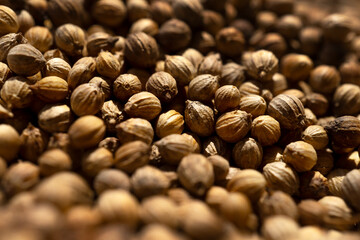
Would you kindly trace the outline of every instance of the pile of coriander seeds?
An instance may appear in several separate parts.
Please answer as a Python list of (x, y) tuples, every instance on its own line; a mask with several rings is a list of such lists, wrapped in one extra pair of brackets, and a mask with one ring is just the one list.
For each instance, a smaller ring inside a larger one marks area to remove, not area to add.
[(0, 239), (13, 240), (245, 240), (359, 240), (360, 236), (360, 19), (344, 2), (328, 1), (326, 5), (292, 0), (0, 0)]

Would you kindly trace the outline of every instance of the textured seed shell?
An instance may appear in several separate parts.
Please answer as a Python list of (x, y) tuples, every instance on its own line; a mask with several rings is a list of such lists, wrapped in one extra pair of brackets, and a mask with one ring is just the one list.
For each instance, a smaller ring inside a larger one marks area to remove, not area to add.
[(360, 144), (360, 120), (355, 117), (351, 116), (344, 116), (335, 119), (325, 126), (325, 130), (327, 131), (329, 136), (331, 140), (335, 145), (336, 146), (343, 148), (351, 148), (358, 147)]
[(216, 76), (221, 74), (222, 66), (222, 62), (220, 54), (216, 53), (217, 54), (211, 54), (205, 57), (204, 57), (203, 61), (199, 64), (198, 71), (198, 75), (205, 74), (210, 74)]
[(136, 169), (145, 165), (148, 163), (151, 149), (149, 145), (141, 141), (134, 141), (125, 144), (118, 149), (115, 154), (115, 167), (128, 173), (133, 173)]
[(161, 111), (161, 104), (159, 100), (156, 96), (151, 93), (147, 92), (142, 92), (135, 94), (131, 97), (129, 99), (125, 106), (124, 111), (132, 117), (138, 117), (150, 120), (154, 119)]
[(134, 33), (129, 35), (126, 40), (124, 52), (125, 58), (134, 66), (142, 67), (146, 68), (155, 65), (156, 62), (159, 56), (159, 52), (157, 44), (155, 39), (145, 33), (142, 32), (138, 33)]
[(68, 85), (66, 81), (61, 78), (54, 76), (49, 76), (51, 77), (46, 77), (42, 79), (35, 84), (30, 86), (30, 87), (34, 92), (37, 97), (41, 100), (48, 103), (57, 102), (63, 100), (67, 97), (68, 93)]
[(248, 132), (250, 131), (252, 122), (251, 117), (252, 116), (244, 111), (239, 110), (235, 110), (233, 111), (224, 113), (224, 114), (219, 117), (216, 123), (216, 133), (217, 133), (219, 137), (228, 142), (234, 143), (240, 140), (245, 137)]
[(171, 74), (176, 80), (179, 85), (188, 85), (190, 81), (194, 78), (196, 74), (196, 70), (192, 63), (186, 58), (182, 56), (178, 56), (174, 55), (176, 56), (166, 56), (165, 61), (165, 72), (167, 72)]
[(180, 162), (183, 157), (189, 154), (193, 151), (192, 143), (184, 136), (179, 134), (172, 134), (162, 138), (162, 139), (156, 142), (155, 143), (163, 160), (167, 163), (176, 165)]
[(262, 161), (263, 155), (263, 150), (261, 146), (257, 141), (252, 138), (245, 138), (236, 144), (233, 149), (232, 155), (236, 165), (242, 169), (257, 169), (260, 165)]
[(214, 97), (216, 91), (219, 87), (219, 83), (218, 81), (219, 77), (208, 74), (204, 74), (196, 77), (190, 81), (188, 91), (188, 98), (191, 100), (195, 100), (200, 101), (207, 102), (211, 101)]
[(270, 146), (276, 143), (279, 139), (281, 135), (281, 130), (279, 122), (277, 121), (273, 118), (267, 115), (263, 115), (254, 119), (252, 123), (251, 134), (251, 136), (258, 140), (257, 141), (263, 146)]
[(351, 115), (358, 114), (360, 111), (360, 87), (356, 85), (352, 84), (343, 84), (337, 88), (333, 96), (333, 111), (336, 116)]
[(178, 176), (181, 183), (186, 189), (197, 196), (201, 196), (205, 194), (207, 189), (210, 188), (214, 181), (213, 167), (209, 160), (202, 155), (198, 154), (190, 154), (182, 159), (177, 170)]
[(243, 65), (247, 68), (247, 72), (250, 76), (263, 82), (270, 81), (273, 75), (277, 72), (278, 68), (278, 60), (275, 55), (271, 52), (266, 50), (260, 50), (250, 54), (244, 61)]
[(267, 185), (271, 188), (276, 190), (280, 190), (289, 194), (292, 195), (298, 192), (300, 183), (299, 184), (299, 179), (297, 174), (290, 166), (283, 162), (275, 162), (271, 163), (267, 163), (263, 169), (263, 174), (267, 182)]
[(294, 129), (301, 128), (305, 126), (305, 113), (303, 105), (299, 99), (295, 97), (287, 95), (281, 94), (271, 100), (268, 106), (268, 114), (277, 120), (280, 124), (280, 125), (286, 129)]
[(7, 56), (7, 61), (9, 66), (11, 70), (17, 74), (26, 76), (30, 76), (34, 75), (42, 69), (46, 62), (41, 52), (29, 44), (19, 44), (12, 48), (9, 52)]
[(178, 19), (171, 19), (162, 24), (158, 34), (157, 38), (159, 42), (163, 48), (170, 52), (175, 52), (180, 50), (186, 47), (190, 43), (192, 35), (191, 29), (189, 27), (186, 23)]
[(239, 106), (240, 110), (244, 111), (251, 114), (254, 118), (264, 114), (266, 110), (267, 106), (267, 104), (264, 98), (260, 96), (252, 94), (248, 94), (250, 95), (243, 96), (240, 100), (240, 102)]
[(89, 82), (95, 75), (96, 69), (96, 62), (94, 58), (90, 57), (85, 57), (80, 59), (79, 59), (74, 65), (69, 72), (67, 80), (69, 85), (69, 89), (74, 89), (81, 84)]
[(360, 195), (360, 188), (359, 184), (360, 178), (360, 170), (356, 169), (354, 169), (345, 175), (345, 178), (344, 178), (341, 186), (342, 192), (346, 200), (358, 211), (360, 210), (360, 201), (359, 203)]
[(90, 116), (85, 116), (81, 117), (74, 122), (70, 127), (68, 132), (71, 142), (75, 148), (87, 148), (95, 146), (102, 140), (105, 134), (106, 128), (104, 122), (99, 118), (94, 116), (88, 115)]
[(71, 56), (80, 56), (82, 53), (83, 48), (85, 44), (85, 32), (79, 27), (75, 25), (71, 24), (64, 24), (56, 29), (55, 36), (55, 42), (58, 48), (62, 50), (66, 53)]
[(210, 136), (214, 131), (215, 123), (214, 114), (213, 110), (209, 107), (197, 101), (192, 101), (188, 100), (187, 102), (186, 100), (185, 117), (185, 121), (186, 125), (190, 128), (191, 131), (202, 137), (206, 136)]
[(0, 5), (0, 36), (10, 33), (16, 33), (18, 30), (20, 26), (19, 25), (17, 16), (15, 12), (10, 8), (6, 6), (2, 5)]
[(28, 39), (29, 43), (43, 53), (50, 49), (53, 43), (53, 37), (51, 33), (46, 27), (36, 26), (31, 28), (25, 33), (25, 38)]
[(184, 118), (181, 114), (174, 110), (170, 110), (170, 111), (164, 113), (160, 115), (156, 123), (156, 127), (155, 131), (157, 136), (161, 138), (171, 134), (181, 134), (184, 129)]
[(120, 73), (121, 67), (120, 63), (116, 57), (111, 53), (109, 52), (104, 51), (99, 53), (98, 57), (96, 59), (96, 69), (99, 74), (106, 77), (112, 78), (116, 78)]
[(58, 132), (63, 132), (67, 131), (71, 123), (72, 117), (71, 111), (69, 107), (70, 106), (58, 104), (56, 105), (47, 105), (39, 112), (38, 119), (38, 123), (41, 128), (46, 131), (49, 132), (53, 133)]
[(105, 98), (104, 94), (101, 89), (97, 86), (90, 83), (86, 84), (83, 84), (77, 87), (73, 92), (70, 98), (70, 104), (72, 109), (76, 115), (80, 116), (89, 115), (93, 115), (100, 111), (104, 102)]
[(289, 81), (294, 82), (298, 82), (307, 79), (313, 67), (313, 63), (311, 59), (307, 56), (302, 54), (288, 54), (281, 59), (281, 63), (282, 73)]
[(95, 57), (102, 51), (100, 50), (106, 51), (110, 51), (115, 45), (119, 38), (117, 37), (113, 37), (108, 34), (104, 32), (97, 32), (92, 34), (87, 38), (86, 47), (87, 51), (90, 57), (91, 56)]
[(124, 1), (118, 0), (100, 0), (102, 1), (98, 1), (93, 5), (92, 12), (92, 16), (99, 22), (110, 27), (116, 27), (120, 25), (124, 20), (125, 19), (127, 10), (123, 2)]
[(28, 107), (31, 103), (33, 99), (33, 93), (30, 88), (30, 86), (26, 83), (26, 79), (18, 76), (19, 77), (13, 77), (7, 80), (2, 87), (0, 93), (1, 99), (5, 102), (9, 109), (10, 108), (23, 108)]
[(156, 96), (162, 101), (167, 102), (171, 101), (177, 94), (178, 92), (176, 81), (169, 73), (164, 72), (160, 71), (162, 72), (157, 72), (151, 75), (151, 76), (146, 83), (145, 87), (147, 91), (152, 93)]
[(113, 86), (113, 93), (115, 97), (121, 101), (125, 101), (134, 94), (141, 92), (142, 88), (142, 86), (141, 82), (137, 76), (132, 74), (122, 74), (114, 81)]
[(154, 132), (151, 123), (147, 120), (140, 118), (131, 118), (122, 122), (116, 126), (117, 137), (118, 137), (120, 142), (124, 144), (125, 143), (139, 140), (144, 142), (150, 145), (152, 141), (154, 136)]
[(46, 77), (50, 76), (54, 76), (59, 77), (65, 80), (67, 80), (68, 75), (71, 69), (71, 66), (64, 60), (60, 58), (52, 58), (46, 62), (46, 67), (45, 65), (44, 73)]
[(283, 156), (284, 161), (292, 166), (293, 166), (296, 171), (301, 172), (309, 171), (316, 165), (317, 159), (317, 155), (315, 150), (312, 145), (309, 144), (303, 141), (297, 141), (291, 143), (287, 145), (284, 151)]
[(11, 48), (19, 44), (23, 44), (28, 43), (27, 39), (23, 37), (24, 36), (20, 33), (10, 33), (0, 37), (0, 61), (5, 61), (9, 52)]

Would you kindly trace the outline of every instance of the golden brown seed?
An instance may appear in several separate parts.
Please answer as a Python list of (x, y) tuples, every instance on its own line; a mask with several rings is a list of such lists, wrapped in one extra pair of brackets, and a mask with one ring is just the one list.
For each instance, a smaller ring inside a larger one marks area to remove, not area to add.
[(103, 52), (100, 52), (96, 59), (96, 69), (99, 74), (106, 77), (113, 79), (119, 76), (121, 69), (121, 65), (117, 58), (111, 53), (106, 51), (101, 51)]
[(313, 63), (311, 59), (308, 56), (300, 54), (288, 54), (281, 59), (281, 71), (284, 76), (291, 82), (297, 82), (307, 80), (308, 77), (313, 67)]
[(219, 81), (220, 86), (229, 85), (233, 85), (239, 88), (242, 83), (245, 79), (245, 67), (244, 67), (233, 62), (232, 62), (225, 64), (222, 68), (221, 73)]
[(334, 196), (326, 196), (319, 200), (318, 202), (325, 207), (326, 211), (326, 214), (324, 220), (325, 226), (339, 230), (349, 230), (352, 226), (351, 220), (352, 210), (350, 209), (342, 198)]
[(1, 48), (0, 55), (0, 61), (5, 61), (10, 50), (10, 49), (19, 44), (24, 44), (28, 43), (27, 39), (23, 37), (24, 36), (20, 33), (10, 33), (0, 37), (0, 50)]
[(261, 85), (261, 84), (255, 81), (247, 81), (240, 85), (239, 90), (242, 98), (244, 96), (253, 94), (254, 95), (261, 95), (261, 90), (262, 92)]
[(70, 101), (71, 107), (75, 114), (79, 116), (90, 115), (91, 115), (95, 114), (101, 110), (103, 104), (105, 99), (103, 91), (96, 85), (94, 84), (89, 83), (85, 83), (75, 88), (75, 89), (71, 95)]
[(142, 141), (150, 145), (153, 139), (154, 135), (154, 131), (149, 121), (141, 118), (131, 118), (122, 122), (116, 126), (117, 137), (118, 137), (120, 142), (122, 143), (126, 143), (138, 140)]
[(67, 82), (68, 80), (69, 88), (74, 89), (81, 84), (86, 83), (87, 83), (95, 76), (96, 68), (96, 62), (94, 58), (90, 57), (83, 57), (77, 61), (69, 72)]
[(119, 38), (115, 36), (111, 36), (107, 33), (103, 32), (96, 32), (92, 34), (87, 38), (86, 47), (89, 56), (96, 57), (102, 50), (105, 51), (110, 51), (115, 47), (116, 43), (119, 39)]
[(328, 93), (332, 93), (336, 88), (339, 84), (341, 79), (340, 76), (339, 72), (333, 67), (325, 65), (320, 65), (311, 71), (310, 77), (309, 79), (309, 83), (313, 90), (317, 92), (326, 94)]
[(127, 5), (128, 15), (128, 20), (129, 18), (130, 22), (134, 22), (139, 19), (144, 18), (149, 18), (150, 16), (150, 8), (149, 3), (145, 0), (129, 0), (126, 5)]
[(150, 154), (151, 149), (149, 145), (141, 141), (133, 141), (123, 145), (116, 151), (115, 156), (114, 163), (115, 161), (115, 167), (128, 173), (132, 173), (137, 169), (147, 164), (149, 160)]
[(225, 188), (217, 186), (212, 186), (207, 192), (205, 199), (206, 204), (211, 207), (211, 208), (217, 212), (221, 211), (220, 210), (220, 207), (221, 205), (228, 196), (229, 193)]
[(306, 107), (310, 109), (316, 116), (321, 116), (325, 114), (327, 112), (329, 105), (328, 101), (324, 95), (317, 93), (311, 93), (306, 95)]
[(199, 64), (198, 71), (198, 75), (205, 74), (210, 74), (216, 76), (221, 74), (222, 68), (222, 61), (220, 56), (221, 55), (217, 53), (215, 54), (211, 54), (205, 57), (204, 57), (203, 61)]
[(164, 72), (160, 71), (162, 72), (157, 72), (151, 75), (151, 76), (146, 83), (145, 87), (148, 92), (152, 93), (162, 101), (167, 102), (171, 101), (177, 94), (178, 92), (176, 81), (169, 73)]
[(227, 143), (219, 137), (215, 135), (204, 140), (203, 145), (203, 150), (202, 152), (205, 156), (220, 155), (226, 158), (227, 159), (229, 159), (231, 155), (231, 151)]
[(251, 132), (251, 136), (255, 138), (262, 146), (270, 146), (276, 143), (279, 139), (281, 135), (280, 123), (270, 116), (266, 115), (265, 115), (257, 117), (253, 120), (252, 125)]
[(2, 36), (9, 33), (16, 33), (18, 30), (20, 26), (19, 25), (18, 19), (16, 13), (10, 8), (6, 6), (2, 5), (0, 7), (0, 36)]
[(201, 141), (199, 137), (195, 134), (191, 132), (187, 132), (180, 134), (184, 136), (191, 142), (192, 146), (192, 148), (194, 153), (200, 153), (201, 151)]
[(234, 110), (234, 111), (223, 113), (218, 119), (216, 123), (216, 132), (219, 137), (224, 140), (228, 142), (234, 143), (244, 138), (251, 128), (251, 115), (243, 111), (239, 110)]
[(9, 109), (14, 108), (23, 108), (28, 107), (31, 103), (33, 99), (33, 93), (30, 88), (25, 78), (18, 76), (17, 77), (13, 77), (6, 80), (0, 91), (0, 95), (2, 99)]
[(171, 134), (180, 134), (183, 132), (184, 128), (184, 118), (181, 114), (174, 110), (170, 110), (170, 111), (160, 114), (160, 115), (156, 123), (155, 131), (157, 136), (160, 138), (162, 138)]
[(327, 134), (324, 128), (318, 125), (312, 125), (308, 127), (307, 127), (302, 134), (302, 140), (310, 144), (314, 147), (315, 150), (319, 150), (325, 148), (327, 145), (329, 141)]
[(192, 101), (188, 100), (186, 101), (185, 116), (185, 122), (191, 131), (202, 137), (205, 136), (209, 136), (214, 132), (215, 124), (214, 114), (213, 110), (209, 107), (197, 101)]
[(303, 25), (302, 22), (301, 18), (297, 16), (288, 14), (290, 15), (285, 15), (283, 16), (277, 21), (276, 28), (278, 32), (288, 39), (295, 38), (297, 37)]
[(193, 64), (186, 58), (182, 56), (176, 56), (178, 55), (173, 56), (169, 56), (167, 55), (165, 59), (165, 72), (167, 72), (171, 74), (176, 80), (179, 85), (188, 85), (191, 80), (196, 76), (196, 70)]
[(170, 52), (175, 52), (181, 50), (189, 45), (192, 36), (192, 32), (189, 26), (184, 22), (178, 19), (173, 18), (167, 21), (162, 24), (159, 30), (157, 37), (159, 44), (165, 49)]
[(158, 223), (172, 228), (176, 228), (179, 223), (177, 211), (177, 206), (174, 201), (167, 197), (163, 196), (154, 196), (143, 200), (140, 211), (140, 219), (146, 224), (153, 224)]
[(214, 100), (216, 109), (220, 112), (224, 112), (235, 108), (239, 105), (240, 101), (240, 92), (236, 86), (232, 85), (225, 85), (221, 87), (215, 92), (215, 95)]
[(53, 37), (51, 33), (46, 27), (37, 26), (30, 28), (25, 34), (25, 38), (30, 42), (28, 43), (32, 45), (36, 48), (43, 53), (50, 49), (50, 48), (53, 44)]
[(41, 128), (46, 131), (51, 133), (58, 132), (63, 132), (67, 131), (72, 121), (73, 117), (70, 109), (68, 105), (62, 104), (57, 104), (53, 105), (47, 105), (42, 109), (41, 110), (38, 115), (38, 123), (40, 127)]
[(165, 163), (176, 165), (180, 162), (182, 158), (191, 153), (194, 151), (193, 145), (191, 141), (186, 137), (182, 135), (178, 134), (171, 134), (165, 137), (154, 143), (157, 146), (162, 159)]
[(59, 77), (53, 76), (49, 76), (51, 77), (46, 77), (37, 82), (33, 85), (30, 86), (31, 89), (39, 99), (45, 102), (50, 103), (58, 102), (63, 100), (67, 97), (68, 93), (68, 86), (67, 82), (63, 79)]
[(207, 189), (211, 187), (214, 182), (214, 178), (213, 167), (211, 163), (202, 155), (198, 154), (190, 154), (182, 159), (177, 170), (178, 175), (181, 183), (187, 190), (194, 194), (198, 196), (202, 196), (206, 193)]
[(328, 40), (335, 42), (345, 42), (349, 34), (352, 30), (352, 20), (346, 15), (338, 13), (335, 13), (330, 15), (323, 19), (321, 23), (324, 34), (324, 37)]
[(52, 204), (63, 210), (68, 209), (74, 205), (80, 204), (87, 205), (91, 203), (93, 198), (93, 193), (86, 182), (81, 176), (71, 172), (61, 172), (51, 176), (47, 178), (38, 185), (35, 190), (36, 197), (38, 198), (40, 202), (44, 202)]
[(69, 72), (70, 72), (71, 68), (71, 66), (64, 60), (60, 58), (54, 58), (49, 60), (48, 60), (45, 67), (44, 74), (46, 77), (53, 76), (59, 77), (65, 80), (67, 80)]
[(214, 175), (215, 181), (224, 180), (228, 174), (230, 165), (229, 166), (229, 161), (223, 157), (219, 155), (213, 155), (206, 158), (211, 162), (212, 166), (213, 164)]
[(98, 148), (94, 150), (87, 153), (83, 156), (81, 164), (82, 166), (82, 171), (88, 176), (94, 177), (95, 176), (102, 170), (111, 167), (114, 163), (113, 155), (110, 151), (105, 148)]
[(186, 234), (190, 236), (194, 239), (209, 239), (213, 238), (215, 239), (221, 236), (223, 228), (223, 224), (221, 219), (204, 203), (198, 200), (191, 200), (181, 205), (179, 210), (180, 222), (182, 228)]
[(360, 86), (360, 64), (355, 61), (348, 61), (350, 62), (345, 62), (340, 65), (339, 70), (341, 77), (341, 83), (347, 83), (354, 84)]
[(22, 32), (20, 33), (25, 34), (27, 30), (31, 28), (35, 25), (35, 21), (32, 15), (26, 10), (22, 10), (18, 13), (17, 17), (19, 25), (19, 26), (18, 32)]
[(273, 216), (266, 219), (263, 224), (261, 230), (262, 235), (264, 236), (266, 240), (287, 239), (289, 239), (297, 234), (299, 227), (296, 221), (289, 217), (280, 215), (278, 216)]
[(44, 53), (44, 58), (48, 61), (53, 58), (60, 58), (67, 62), (69, 62), (69, 60), (62, 51), (58, 49), (51, 49), (53, 50), (49, 50)]
[(328, 185), (327, 178), (323, 176), (320, 172), (316, 171), (308, 171), (300, 175), (300, 194), (301, 198), (305, 199), (308, 198), (318, 199), (327, 195), (328, 195), (329, 190), (328, 189)]
[(47, 2), (42, 1), (31, 0), (35, 6), (38, 6), (34, 8), (41, 8), (37, 11), (43, 12), (47, 12), (52, 22), (56, 26), (66, 23), (71, 23), (77, 25), (82, 25), (87, 20), (84, 18), (87, 18), (82, 2), (67, 0), (51, 0)]
[(333, 195), (344, 198), (342, 184), (343, 180), (345, 177), (345, 175), (350, 171), (346, 169), (342, 169), (338, 168), (331, 171), (327, 176), (328, 180), (328, 184), (329, 192)]
[(327, 210), (323, 205), (316, 201), (311, 199), (305, 199), (307, 200), (302, 200), (298, 205), (299, 214), (300, 218), (300, 223), (304, 225), (318, 225), (323, 224), (323, 223)]
[(252, 209), (251, 204), (247, 196), (242, 193), (236, 192), (232, 192), (228, 194), (228, 195), (221, 204), (220, 207), (220, 212), (223, 217), (231, 222), (233, 222), (236, 226), (240, 228), (244, 228), (246, 225), (250, 215), (252, 213)]
[(92, 10), (92, 16), (100, 23), (110, 27), (115, 27), (120, 25), (124, 20), (125, 19), (127, 10), (123, 2), (119, 0), (111, 1), (113, 0), (100, 0), (102, 1), (98, 1), (93, 5)]
[(101, 116), (105, 123), (108, 132), (116, 132), (116, 125), (123, 121), (125, 117), (124, 112), (122, 106), (117, 102), (112, 101), (114, 100), (105, 101), (101, 109)]
[(128, 192), (120, 189), (114, 190), (109, 190), (100, 195), (97, 202), (97, 206), (96, 206), (105, 222), (112, 222), (124, 224), (128, 227), (134, 228), (137, 224), (139, 219), (138, 209), (139, 211), (139, 204), (136, 198)]
[(360, 197), (360, 189), (358, 184), (360, 177), (360, 171), (357, 169), (355, 169), (346, 174), (342, 182), (341, 188), (343, 195), (353, 208), (359, 211), (360, 207), (359, 201)]
[(264, 114), (266, 110), (267, 106), (265, 99), (260, 96), (251, 94), (244, 96), (240, 99), (240, 102), (239, 106), (240, 110), (244, 111), (251, 114), (254, 118)]
[(265, 165), (263, 169), (263, 174), (266, 180), (267, 184), (271, 189), (280, 190), (287, 193), (291, 195), (298, 192), (299, 188), (299, 179), (297, 174), (290, 166), (283, 162), (273, 162)]
[(48, 150), (43, 153), (38, 159), (39, 168), (40, 170), (40, 174), (43, 176), (49, 176), (57, 173), (63, 171), (67, 171), (71, 170), (72, 165), (72, 161), (70, 157), (67, 153), (60, 149), (54, 149)]
[(93, 186), (97, 194), (99, 195), (104, 192), (111, 189), (121, 189), (129, 191), (130, 189), (130, 180), (127, 174), (120, 170), (114, 169), (104, 169), (98, 173), (93, 182)]
[(153, 20), (148, 18), (144, 18), (138, 20), (132, 24), (130, 29), (129, 32), (132, 33), (143, 32), (151, 36), (155, 36), (158, 32), (159, 28), (157, 23)]
[(315, 165), (317, 161), (317, 157), (316, 152), (313, 146), (303, 141), (296, 141), (298, 142), (289, 143), (291, 144), (287, 145), (284, 151), (283, 158), (284, 156), (284, 161), (294, 167), (295, 171), (302, 172), (311, 170)]
[(352, 115), (356, 114), (360, 112), (360, 87), (356, 85), (352, 84), (341, 84), (336, 90), (333, 96), (333, 111), (335, 115), (335, 116)]
[(271, 100), (268, 106), (268, 114), (272, 117), (276, 119), (280, 124), (280, 125), (286, 129), (294, 129), (301, 128), (305, 126), (305, 114), (303, 105), (299, 99), (288, 95), (280, 94)]
[(131, 178), (131, 182), (132, 188), (135, 194), (139, 198), (143, 198), (148, 197), (154, 195), (160, 195), (165, 193), (170, 186), (170, 182), (164, 172), (154, 167), (150, 166), (144, 166), (137, 169), (134, 173)]
[(7, 60), (9, 68), (14, 72), (19, 75), (30, 76), (34, 75), (42, 69), (46, 62), (41, 52), (29, 44), (19, 44), (11, 48), (7, 56)]
[(125, 101), (130, 97), (135, 94), (141, 92), (142, 88), (142, 86), (141, 82), (138, 77), (132, 74), (122, 74), (114, 81), (113, 86), (113, 93), (115, 97), (121, 101)]
[(17, 155), (20, 148), (21, 142), (21, 141), (20, 137), (18, 133), (12, 126), (5, 124), (0, 124), (0, 157), (4, 159), (8, 162), (9, 162), (14, 159)]
[(299, 216), (297, 206), (295, 202), (290, 195), (281, 191), (275, 191), (273, 192), (265, 193), (261, 198), (258, 203), (261, 218), (264, 219), (271, 216), (276, 215), (284, 215), (289, 217), (295, 220), (297, 220)]
[(10, 196), (14, 195), (20, 192), (28, 190), (34, 186), (39, 182), (39, 167), (32, 163), (28, 162), (20, 162), (15, 164), (11, 165), (4, 175), (2, 181), (2, 186), (7, 195)]
[(138, 117), (143, 118), (149, 120), (151, 120), (158, 116), (161, 111), (161, 104), (159, 100), (154, 94), (147, 92), (143, 91), (143, 92), (138, 93), (131, 96), (125, 105), (124, 111), (131, 117)]
[(360, 146), (360, 120), (355, 117), (351, 116), (342, 116), (344, 117), (339, 117), (331, 121), (324, 127), (327, 132), (329, 137), (333, 143), (333, 146), (336, 146), (340, 148), (352, 148)]
[(219, 87), (219, 85), (218, 81), (219, 77), (217, 75), (216, 77), (209, 74), (204, 74), (196, 77), (190, 81), (188, 91), (188, 99), (193, 100), (205, 102), (210, 102), (214, 97), (216, 91)]
[(100, 214), (98, 210), (90, 206), (76, 206), (72, 208), (66, 213), (66, 224), (71, 227), (69, 228), (80, 229), (85, 229), (95, 227), (100, 225), (102, 220)]
[(273, 75), (277, 72), (278, 68), (278, 60), (275, 55), (271, 52), (266, 50), (260, 50), (252, 53), (243, 60), (243, 64), (247, 69), (248, 74), (252, 77), (262, 82), (270, 81), (271, 80)]
[(21, 157), (25, 160), (35, 162), (37, 159), (45, 149), (47, 145), (47, 137), (45, 133), (38, 128), (34, 127), (30, 122), (27, 127), (23, 131), (20, 136), (21, 142), (20, 152), (19, 152)]
[(85, 43), (85, 32), (79, 27), (75, 25), (68, 23), (57, 28), (55, 34), (55, 40), (56, 46), (70, 56), (81, 56)]
[(227, 56), (232, 57), (240, 56), (244, 49), (245, 41), (243, 34), (240, 31), (233, 27), (228, 27), (220, 30), (216, 35), (216, 45), (219, 52)]
[(172, 18), (174, 14), (170, 3), (166, 2), (158, 1), (151, 3), (150, 7), (152, 15), (152, 17), (157, 23), (161, 24), (163, 23), (167, 20)]
[(236, 144), (233, 149), (232, 154), (234, 160), (237, 166), (241, 168), (242, 169), (256, 169), (260, 166), (262, 159), (263, 155), (263, 151), (261, 145), (252, 138), (245, 138)]
[(251, 169), (244, 169), (246, 170), (241, 170), (234, 175), (229, 181), (227, 184), (226, 188), (231, 192), (239, 192), (244, 194), (252, 201), (258, 201), (258, 200), (261, 196), (265, 190), (266, 185), (266, 181), (263, 175), (259, 172), (255, 170)]
[(85, 116), (81, 117), (74, 122), (70, 127), (68, 132), (71, 142), (75, 148), (89, 148), (97, 145), (104, 137), (106, 128), (104, 123), (99, 117), (91, 116)]
[(155, 39), (145, 33), (141, 32), (139, 33), (134, 33), (129, 35), (126, 40), (124, 52), (125, 57), (133, 66), (144, 67), (149, 67), (154, 66), (158, 58), (159, 54), (158, 46)]
[(182, 56), (189, 60), (193, 65), (193, 66), (197, 69), (199, 65), (202, 61), (204, 57), (199, 51), (193, 48), (188, 48), (183, 52)]
[(0, 65), (0, 88), (2, 87), (4, 83), (8, 78), (11, 74), (11, 72), (8, 66), (7, 65), (7, 64), (1, 62)]

